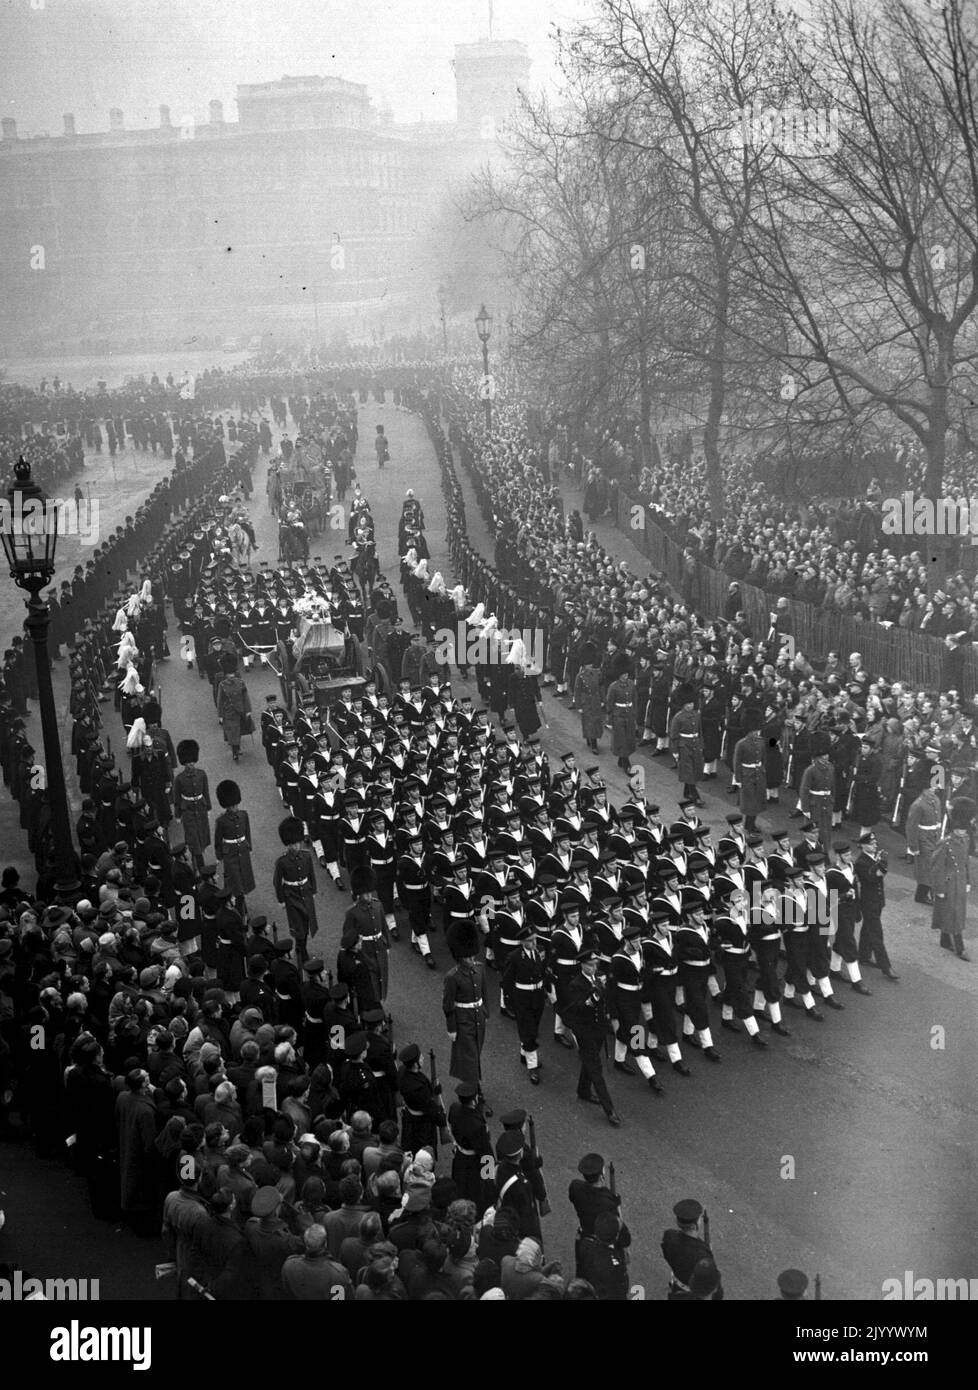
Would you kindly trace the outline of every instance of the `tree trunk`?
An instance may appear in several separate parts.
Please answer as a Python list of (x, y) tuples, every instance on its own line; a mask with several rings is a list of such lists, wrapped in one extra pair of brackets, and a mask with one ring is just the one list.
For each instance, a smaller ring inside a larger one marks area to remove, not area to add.
[[(941, 341), (935, 366), (936, 385), (931, 389), (931, 406), (927, 446), (927, 458), (925, 474), (925, 493), (934, 504), (936, 519), (942, 515), (940, 503), (944, 488), (944, 475), (946, 462), (948, 415), (948, 374), (949, 356), (946, 344)], [(948, 552), (951, 539), (938, 534), (928, 538), (932, 543), (925, 556), (927, 567), (929, 596), (942, 589), (946, 583)]]
[(724, 361), (726, 346), (726, 319), (729, 293), (725, 273), (718, 288), (717, 315), (714, 328), (710, 363), (709, 402), (706, 422), (703, 435), (703, 444), (707, 476), (707, 484), (713, 522), (718, 525), (725, 517), (725, 493), (719, 446), (720, 425), (725, 403), (725, 374)]
[(646, 341), (643, 335), (640, 345), (639, 365), (640, 369), (640, 433), (642, 464), (643, 468), (651, 468), (653, 464), (653, 456), (651, 427), (652, 397), (648, 365), (648, 353)]

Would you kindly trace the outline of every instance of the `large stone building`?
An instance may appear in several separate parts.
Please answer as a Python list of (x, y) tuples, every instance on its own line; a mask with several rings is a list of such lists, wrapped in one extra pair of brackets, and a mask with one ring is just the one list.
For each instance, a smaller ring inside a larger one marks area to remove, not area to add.
[(294, 77), (237, 87), (238, 121), (226, 121), (220, 102), (211, 102), (207, 124), (182, 121), (162, 106), (158, 128), (127, 131), (122, 111), (112, 110), (107, 132), (79, 135), (69, 114), (61, 136), (19, 137), (14, 120), (3, 119), (0, 146), (0, 285), (5, 307), (1, 342), (9, 348), (119, 342), (172, 345), (304, 328), (363, 327), (383, 312), (390, 327), (409, 314), (413, 296), (430, 289), (418, 285), (418, 266), (426, 262), (425, 238), (453, 182), (485, 160), (529, 73), (529, 56), (522, 43), (499, 41), (457, 46), (455, 63), (458, 123), (399, 127), (375, 113), (364, 85), (332, 77)]

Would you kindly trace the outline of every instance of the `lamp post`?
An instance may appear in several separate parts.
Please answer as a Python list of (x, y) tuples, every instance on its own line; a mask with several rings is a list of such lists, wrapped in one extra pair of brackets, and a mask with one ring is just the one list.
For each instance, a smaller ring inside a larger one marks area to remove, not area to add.
[(443, 351), (447, 357), (448, 351), (447, 329), (446, 314), (446, 305), (447, 293), (444, 285), (439, 284), (437, 293), (440, 313), (439, 316), (442, 329), (443, 343)]
[(475, 320), (478, 336), (482, 346), (484, 375), (482, 388), (485, 407), (486, 425), (487, 434), (491, 434), (492, 426), (491, 385), (489, 366), (488, 344), (491, 333), (492, 320), (483, 303)]
[(76, 857), (73, 846), (47, 639), (50, 617), (48, 603), (39, 596), (54, 577), (57, 536), (57, 508), (50, 506), (41, 488), (32, 480), (30, 466), (21, 456), (15, 468), (15, 479), (7, 497), (7, 514), (0, 529), (0, 537), (11, 577), (17, 586), (29, 593), (27, 624), (34, 648), (48, 792), (53, 836), (56, 876), (55, 892), (62, 897), (78, 886)]

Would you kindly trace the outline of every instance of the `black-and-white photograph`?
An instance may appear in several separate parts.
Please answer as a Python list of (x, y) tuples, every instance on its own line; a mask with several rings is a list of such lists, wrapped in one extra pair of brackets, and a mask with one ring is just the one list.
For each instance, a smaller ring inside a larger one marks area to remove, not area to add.
[[(974, 945), (978, 836), (978, 5), (968, 0), (59, 0), (0, 3), (0, 755), (0, 1301), (49, 1303), (42, 1359), (209, 1371), (218, 1351), (172, 1344), (166, 1304), (324, 1301), (823, 1302), (776, 1319), (777, 1348), (748, 1324), (721, 1321), (762, 1375), (807, 1363), (935, 1365), (961, 1314), (931, 1305), (978, 1300), (978, 951)], [(245, 1330), (214, 1308), (197, 1315), (246, 1353)], [(722, 1370), (724, 1341), (682, 1351)]]

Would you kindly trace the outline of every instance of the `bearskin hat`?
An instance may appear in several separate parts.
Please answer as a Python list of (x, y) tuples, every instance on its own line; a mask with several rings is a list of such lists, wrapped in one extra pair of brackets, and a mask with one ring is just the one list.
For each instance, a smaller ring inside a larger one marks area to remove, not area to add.
[(473, 957), (477, 955), (480, 947), (480, 940), (478, 931), (474, 923), (467, 919), (451, 923), (447, 931), (446, 938), (453, 957), (457, 960)]
[(239, 805), (241, 800), (241, 793), (239, 785), (232, 780), (227, 779), (217, 783), (216, 794), (218, 804), (225, 809)]
[(199, 745), (195, 740), (189, 739), (185, 739), (178, 742), (176, 751), (178, 760), (181, 764), (192, 762), (197, 762), (199, 759)]
[(351, 892), (357, 896), (374, 890), (376, 885), (375, 877), (371, 869), (367, 866), (356, 866), (351, 873)]
[(744, 724), (746, 732), (759, 732), (763, 725), (763, 718), (760, 711), (755, 709), (751, 709), (746, 712)]
[(162, 713), (160, 704), (154, 700), (144, 702), (141, 710), (141, 714), (147, 725), (153, 724), (157, 724), (161, 721)]
[(823, 731), (819, 731), (814, 734), (812, 738), (811, 747), (812, 756), (817, 757), (825, 755), (830, 751), (831, 741), (829, 734)]
[(278, 830), (279, 837), (283, 845), (289, 846), (301, 842), (304, 837), (304, 831), (302, 821), (293, 816), (288, 816), (280, 822)]
[(967, 797), (958, 797), (951, 802), (949, 813), (949, 829), (969, 829), (978, 812), (975, 801)]

